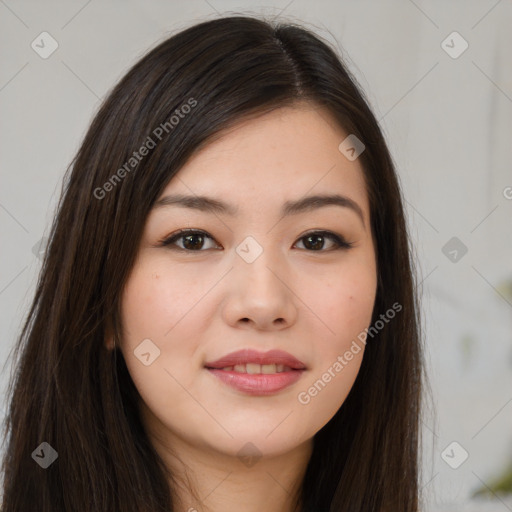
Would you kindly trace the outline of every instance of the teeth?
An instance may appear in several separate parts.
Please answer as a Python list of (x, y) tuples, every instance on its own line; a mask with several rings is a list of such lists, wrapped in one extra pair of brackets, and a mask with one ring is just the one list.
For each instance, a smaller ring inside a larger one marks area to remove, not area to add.
[(269, 364), (265, 365), (261, 365), (261, 373), (264, 374), (272, 374), (277, 372), (277, 369), (275, 364)]
[(249, 374), (257, 374), (261, 373), (261, 365), (257, 364), (249, 363), (245, 365), (246, 367), (246, 372)]
[(291, 368), (282, 364), (268, 364), (262, 365), (254, 363), (249, 363), (240, 365), (228, 366), (221, 369), (224, 371), (234, 371), (239, 373), (258, 374), (272, 374), (279, 373), (287, 371), (292, 371)]

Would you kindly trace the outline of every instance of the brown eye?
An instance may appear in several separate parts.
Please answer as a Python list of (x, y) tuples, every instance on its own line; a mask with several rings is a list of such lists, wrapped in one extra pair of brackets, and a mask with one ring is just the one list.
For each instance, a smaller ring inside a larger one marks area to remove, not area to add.
[[(169, 246), (169, 248), (193, 252), (200, 252), (204, 249), (205, 241), (214, 239), (204, 232), (196, 230), (180, 230), (180, 231), (172, 235), (161, 243), (162, 246)], [(182, 241), (182, 246), (176, 243), (180, 240)], [(214, 243), (215, 247), (207, 247), (207, 249), (218, 247)]]
[[(305, 249), (309, 251), (325, 252), (327, 250), (346, 249), (350, 248), (353, 244), (348, 242), (341, 237), (331, 232), (325, 231), (317, 231), (305, 235), (298, 240), (304, 240), (303, 244)], [(326, 240), (330, 240), (332, 245), (334, 242), (334, 247), (324, 250)]]

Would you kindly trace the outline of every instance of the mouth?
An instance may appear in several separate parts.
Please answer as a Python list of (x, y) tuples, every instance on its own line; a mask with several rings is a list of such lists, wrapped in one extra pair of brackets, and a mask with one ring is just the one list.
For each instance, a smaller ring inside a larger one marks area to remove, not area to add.
[(307, 369), (305, 365), (295, 357), (287, 352), (279, 350), (272, 350), (265, 353), (250, 349), (243, 349), (226, 355), (215, 361), (205, 363), (205, 368), (216, 369), (226, 369), (230, 368), (241, 373), (272, 373), (283, 372), (285, 368), (295, 370)]
[(243, 350), (228, 355), (214, 362), (205, 364), (205, 369), (225, 384), (245, 394), (255, 396), (266, 396), (274, 394), (290, 386), (299, 380), (306, 369), (305, 365), (288, 353), (280, 351), (272, 351), (265, 353), (248, 350)]
[(208, 370), (219, 370), (223, 371), (247, 374), (255, 375), (262, 374), (267, 375), (286, 372), (293, 371), (300, 371), (299, 369), (295, 369), (285, 365), (281, 364), (265, 364), (263, 365), (255, 363), (249, 363), (245, 364), (239, 364), (231, 366), (227, 366), (222, 368), (217, 368), (205, 366)]

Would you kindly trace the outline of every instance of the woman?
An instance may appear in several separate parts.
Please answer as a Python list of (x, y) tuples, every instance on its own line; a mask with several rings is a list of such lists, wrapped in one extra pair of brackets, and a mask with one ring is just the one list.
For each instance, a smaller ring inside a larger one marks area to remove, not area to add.
[(228, 17), (198, 24), (166, 40), (141, 59), (111, 92), (94, 119), (66, 179), (35, 297), (17, 346), (17, 372), (11, 384), (4, 472), (3, 511), (231, 511), (418, 511), (418, 429), (422, 375), (418, 303), (400, 189), (391, 158), (377, 122), (355, 82), (331, 48), (312, 33), (296, 25), (274, 25), (252, 17)]

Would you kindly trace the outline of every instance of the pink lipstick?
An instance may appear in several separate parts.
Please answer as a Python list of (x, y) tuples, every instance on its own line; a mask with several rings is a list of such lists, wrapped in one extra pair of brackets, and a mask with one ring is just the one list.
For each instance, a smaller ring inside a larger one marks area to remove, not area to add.
[(306, 367), (303, 363), (289, 353), (278, 350), (274, 350), (264, 353), (249, 349), (231, 353), (215, 361), (205, 363), (205, 368), (212, 374), (228, 385), (246, 394), (254, 396), (267, 396), (278, 392), (299, 380)]

